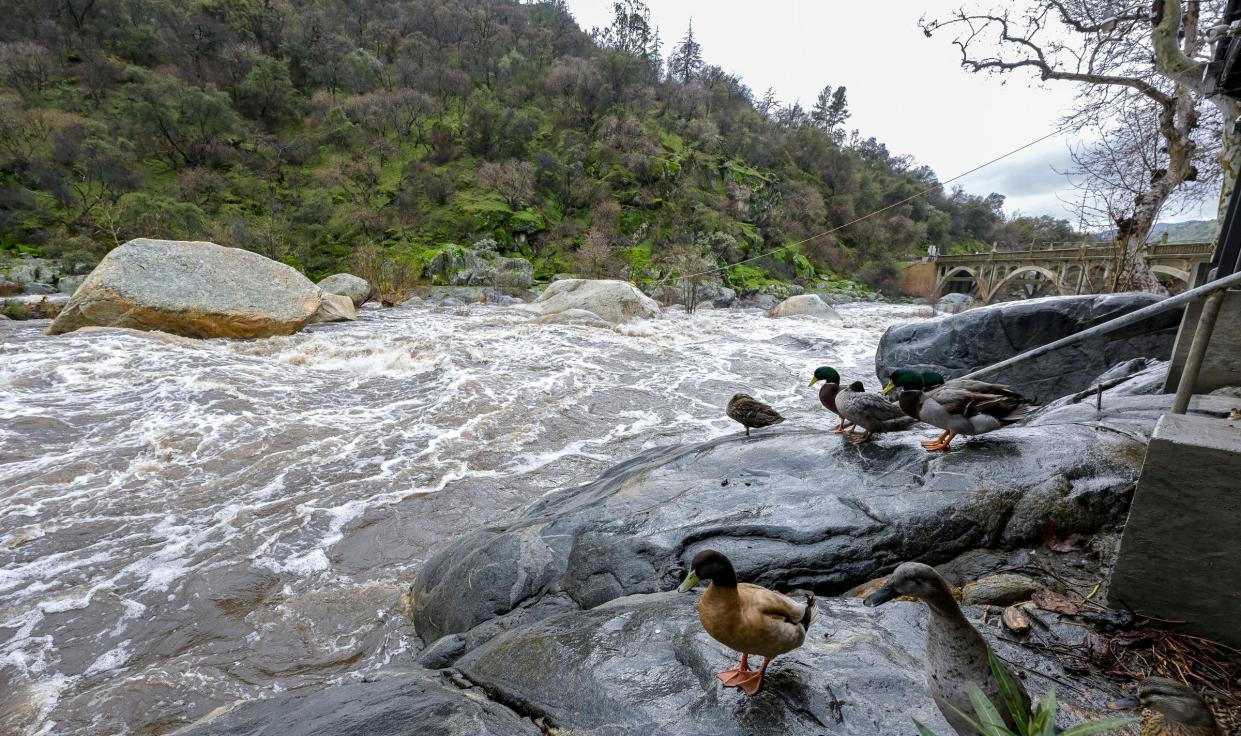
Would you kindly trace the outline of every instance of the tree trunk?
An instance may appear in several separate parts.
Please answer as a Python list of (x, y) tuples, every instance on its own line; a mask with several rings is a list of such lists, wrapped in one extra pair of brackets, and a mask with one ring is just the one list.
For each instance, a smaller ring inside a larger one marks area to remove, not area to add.
[(1223, 129), (1221, 147), (1218, 159), (1221, 173), (1222, 182), (1217, 214), (1217, 222), (1221, 227), (1224, 221), (1229, 201), (1235, 188), (1238, 174), (1241, 170), (1241, 142), (1233, 129), (1241, 112), (1241, 105), (1234, 99), (1218, 95), (1211, 99), (1222, 115)]

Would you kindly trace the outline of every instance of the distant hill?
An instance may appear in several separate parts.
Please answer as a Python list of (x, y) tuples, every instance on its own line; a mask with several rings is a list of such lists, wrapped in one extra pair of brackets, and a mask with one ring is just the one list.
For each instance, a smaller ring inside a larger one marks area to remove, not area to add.
[[(1153, 226), (1148, 242), (1162, 242), (1166, 232), (1167, 236), (1167, 242), (1204, 242), (1213, 241), (1217, 235), (1218, 227), (1217, 220), (1197, 220), (1174, 223), (1157, 223)], [(1097, 238), (1101, 240), (1111, 239), (1114, 235), (1115, 230), (1109, 230), (1098, 233)]]

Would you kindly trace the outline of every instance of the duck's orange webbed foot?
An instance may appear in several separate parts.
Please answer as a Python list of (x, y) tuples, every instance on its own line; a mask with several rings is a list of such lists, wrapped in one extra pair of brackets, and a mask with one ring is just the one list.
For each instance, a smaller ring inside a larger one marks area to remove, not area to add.
[(737, 667), (717, 673), (717, 676), (721, 681), (725, 687), (735, 687), (739, 685), (755, 672), (748, 667), (748, 655), (743, 653), (740, 663)]
[(935, 439), (929, 440), (925, 440), (920, 443), (924, 448), (931, 449), (935, 446), (942, 444), (950, 432), (945, 431)]

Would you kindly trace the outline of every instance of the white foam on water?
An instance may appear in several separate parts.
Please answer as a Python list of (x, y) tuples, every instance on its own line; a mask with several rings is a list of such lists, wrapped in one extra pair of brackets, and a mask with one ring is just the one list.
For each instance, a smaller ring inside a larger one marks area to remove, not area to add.
[[(25, 732), (76, 735), (141, 731), (125, 704), (148, 688), (163, 688), (161, 717), (190, 719), (236, 698), (339, 681), (398, 660), (414, 645), (399, 599), (426, 551), (402, 555), (400, 534), (371, 544), (374, 553), (351, 556), (348, 550), (367, 547), (372, 528), (412, 498), (464, 488), (505, 495), (510, 505), (589, 480), (603, 468), (651, 446), (704, 440), (741, 429), (722, 413), (729, 396), (742, 390), (773, 404), (795, 423), (832, 427), (807, 384), (812, 369), (825, 363), (874, 386), (872, 350), (888, 323), (917, 317), (917, 308), (864, 305), (841, 306), (844, 326), (807, 319), (770, 319), (757, 310), (702, 310), (612, 328), (534, 324), (520, 311), (477, 305), (455, 311), (420, 306), (363, 310), (359, 322), (318, 326), (297, 335), (250, 341), (192, 341), (112, 329), (45, 338), (35, 327), (7, 327), (0, 349), (0, 690), (28, 692), (37, 704)], [(460, 531), (488, 521), (465, 515)]]

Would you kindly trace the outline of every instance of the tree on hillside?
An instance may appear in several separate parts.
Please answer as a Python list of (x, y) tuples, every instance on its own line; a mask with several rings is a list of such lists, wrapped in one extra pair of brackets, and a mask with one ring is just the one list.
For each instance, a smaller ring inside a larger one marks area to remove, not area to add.
[(668, 60), (667, 67), (669, 76), (684, 84), (688, 84), (692, 80), (697, 77), (703, 66), (702, 47), (694, 38), (692, 20), (691, 19), (685, 35), (675, 47)]
[[(1232, 126), (1225, 124), (1220, 138), (1205, 147), (1196, 133), (1210, 107), (1205, 105), (1202, 78), (1207, 55), (1205, 31), (1215, 19), (1203, 15), (1198, 0), (1154, 0), (1153, 12), (1143, 5), (1120, 11), (1112, 0), (1029, 0), (1019, 9), (984, 12), (963, 9), (942, 20), (923, 20), (923, 31), (929, 36), (943, 29), (953, 29), (964, 67), (975, 72), (1004, 73), (1031, 69), (1042, 79), (1078, 84), (1078, 110), (1065, 121), (1070, 127), (1103, 127), (1105, 146), (1119, 121), (1112, 115), (1117, 109), (1146, 110), (1160, 142), (1152, 150), (1157, 159), (1148, 166), (1151, 178), (1122, 208), (1113, 207), (1111, 213), (1127, 269), (1125, 288), (1158, 289), (1157, 282), (1140, 255), (1162, 208), (1186, 182), (1198, 178), (1203, 160), (1219, 148), (1223, 179), (1220, 201), (1221, 211), (1234, 185), (1241, 154)], [(1236, 119), (1241, 106), (1229, 98), (1214, 96), (1209, 101), (1227, 122)], [(1084, 169), (1097, 186), (1108, 188), (1106, 169)], [(1151, 152), (1150, 147), (1137, 147), (1134, 151)]]
[(613, 5), (613, 19), (611, 24), (603, 29), (595, 28), (591, 33), (600, 46), (622, 52), (645, 61), (655, 73), (662, 62), (658, 29), (651, 25), (649, 9), (642, 0), (617, 0)]
[(850, 116), (847, 106), (846, 93), (846, 87), (842, 86), (834, 90), (829, 84), (819, 94), (811, 111), (811, 120), (817, 127), (830, 133), (836, 131)]

